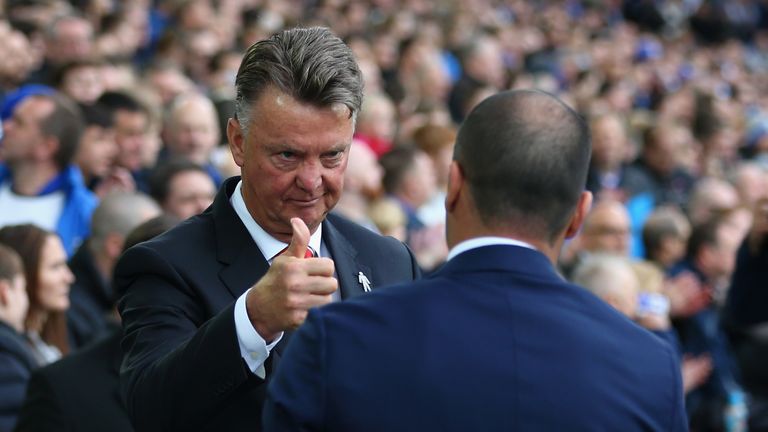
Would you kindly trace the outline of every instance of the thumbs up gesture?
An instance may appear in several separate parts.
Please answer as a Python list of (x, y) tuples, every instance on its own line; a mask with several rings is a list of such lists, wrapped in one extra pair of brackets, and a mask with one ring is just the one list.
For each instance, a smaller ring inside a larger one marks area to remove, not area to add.
[(320, 306), (331, 302), (331, 295), (338, 288), (338, 282), (334, 277), (334, 262), (328, 258), (305, 258), (311, 233), (301, 218), (291, 218), (293, 232), (291, 242), (284, 252), (274, 260), (266, 274), (252, 287), (246, 298), (246, 307), (250, 321), (261, 337), (269, 343), (283, 331), (296, 328), (304, 321), (310, 308)]

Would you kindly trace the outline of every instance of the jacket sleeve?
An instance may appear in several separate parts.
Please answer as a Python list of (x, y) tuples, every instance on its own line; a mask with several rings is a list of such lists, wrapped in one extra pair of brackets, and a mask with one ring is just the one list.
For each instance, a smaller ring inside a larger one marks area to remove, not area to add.
[(122, 318), (124, 334), (122, 345), (124, 356), (121, 371), (121, 388), (134, 428), (144, 431), (169, 430), (188, 430), (198, 428), (246, 381), (255, 386), (263, 385), (263, 381), (248, 371), (239, 351), (234, 320), (233, 303), (206, 321), (210, 314), (186, 281), (164, 257), (152, 249), (140, 245), (127, 251), (118, 264), (115, 277), (116, 288), (125, 293), (118, 306)]
[(11, 430), (16, 422), (24, 397), (25, 391), (30, 375), (29, 368), (22, 363), (16, 356), (8, 352), (0, 352), (0, 430)]
[(764, 246), (757, 254), (751, 254), (746, 240), (738, 251), (736, 267), (732, 279), (732, 283), (728, 293), (726, 311), (729, 322), (739, 328), (748, 327), (768, 321), (768, 310), (765, 306), (768, 302), (768, 246)]
[(20, 412), (16, 429), (17, 431), (30, 432), (40, 431), (41, 432), (54, 430), (61, 431), (68, 431), (72, 430), (71, 424), (68, 424), (62, 412), (62, 408), (58, 402), (56, 393), (47, 376), (40, 370), (33, 373), (27, 388), (26, 398)]
[(267, 432), (310, 431), (325, 430), (325, 426), (322, 422), (325, 417), (325, 381), (323, 342), (324, 338), (323, 325), (320, 311), (313, 308), (302, 326), (294, 333), (281, 360), (280, 365), (270, 383), (262, 416), (263, 420), (263, 430)]

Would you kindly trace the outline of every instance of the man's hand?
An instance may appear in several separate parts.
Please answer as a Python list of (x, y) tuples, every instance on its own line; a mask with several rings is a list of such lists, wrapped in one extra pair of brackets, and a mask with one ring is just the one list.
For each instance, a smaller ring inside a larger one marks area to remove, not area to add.
[(704, 309), (712, 302), (712, 292), (711, 288), (703, 287), (695, 275), (689, 272), (683, 272), (676, 276), (665, 281), (664, 291), (670, 301), (670, 316), (674, 318), (684, 318), (692, 316)]
[(710, 376), (712, 368), (712, 364), (710, 356), (707, 354), (703, 354), (696, 357), (686, 355), (681, 362), (681, 373), (684, 393), (686, 394), (704, 384)]
[(310, 308), (324, 305), (331, 302), (331, 295), (338, 288), (338, 282), (334, 277), (334, 262), (328, 258), (304, 258), (308, 245), (310, 233), (305, 223), (299, 218), (291, 218), (293, 232), (291, 242), (284, 253), (275, 258), (269, 270), (252, 288), (246, 298), (246, 307), (249, 318), (256, 331), (269, 343), (282, 331), (294, 329), (304, 321)]

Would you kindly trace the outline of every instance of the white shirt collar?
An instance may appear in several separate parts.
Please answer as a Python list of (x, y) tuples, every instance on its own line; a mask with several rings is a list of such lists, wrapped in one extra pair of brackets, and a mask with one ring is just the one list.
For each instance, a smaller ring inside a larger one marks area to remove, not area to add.
[[(246, 206), (241, 193), (242, 180), (239, 180), (234, 192), (230, 198), (230, 202), (238, 216), (244, 224), (260, 251), (270, 264), (275, 256), (285, 249), (289, 245), (270, 235), (253, 219)], [(311, 236), (309, 241), (309, 245), (317, 255), (321, 257), (322, 223)]]
[(485, 237), (478, 237), (463, 241), (458, 244), (451, 249), (446, 260), (451, 260), (456, 256), (464, 252), (481, 247), (495, 245), (509, 245), (523, 247), (536, 250), (534, 246), (526, 242), (504, 237), (487, 236)]

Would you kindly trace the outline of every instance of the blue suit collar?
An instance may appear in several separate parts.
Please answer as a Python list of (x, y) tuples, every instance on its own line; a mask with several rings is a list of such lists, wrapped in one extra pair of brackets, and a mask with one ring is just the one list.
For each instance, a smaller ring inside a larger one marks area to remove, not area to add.
[(546, 256), (537, 250), (524, 247), (509, 245), (490, 245), (469, 250), (454, 257), (436, 272), (437, 275), (459, 272), (464, 273), (471, 272), (496, 271), (522, 273), (563, 281), (563, 279)]

